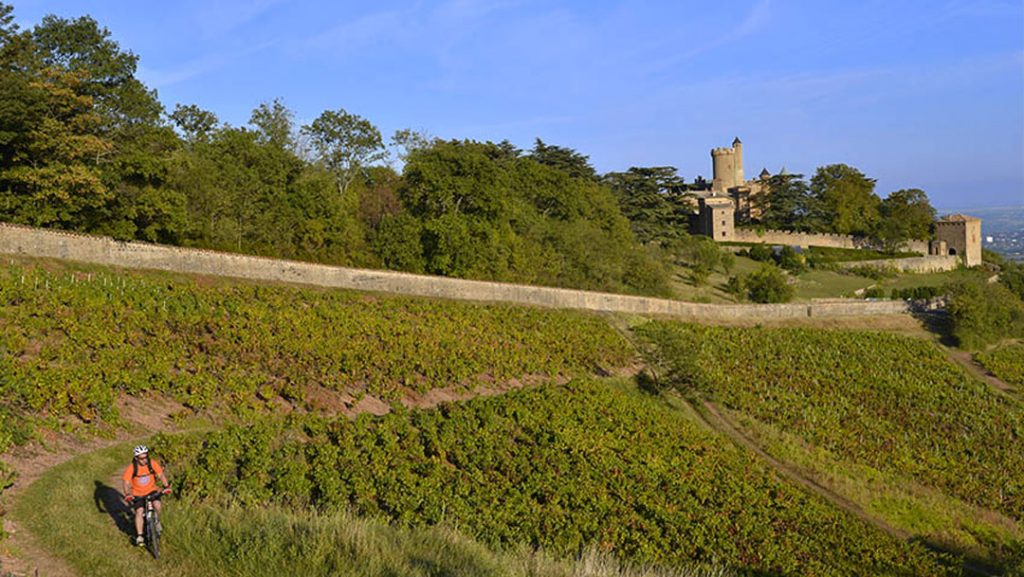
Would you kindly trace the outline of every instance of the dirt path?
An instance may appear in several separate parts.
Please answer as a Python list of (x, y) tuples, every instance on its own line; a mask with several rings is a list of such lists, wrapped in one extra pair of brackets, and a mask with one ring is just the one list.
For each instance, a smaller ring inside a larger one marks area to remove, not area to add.
[(709, 427), (725, 435), (735, 443), (756, 455), (782, 476), (816, 494), (837, 507), (876, 527), (892, 536), (906, 541), (912, 537), (910, 533), (892, 526), (885, 521), (866, 512), (858, 505), (803, 474), (788, 464), (776, 459), (764, 451), (751, 439), (744, 434), (734, 421), (710, 401), (703, 400), (701, 406), (705, 411), (696, 411), (705, 421)]
[[(125, 396), (118, 400), (118, 412), (129, 420), (128, 426), (110, 438), (80, 438), (44, 431), (40, 433), (43, 439), (3, 456), (4, 460), (18, 475), (14, 486), (3, 494), (4, 502), (10, 504), (16, 500), (19, 493), (51, 469), (75, 457), (159, 433), (181, 430), (171, 417), (185, 408), (165, 398), (141, 398)], [(62, 558), (55, 555), (42, 546), (31, 532), (21, 527), (9, 517), (4, 517), (4, 528), (10, 536), (0, 543), (0, 577), (77, 577), (75, 570)], [(496, 395), (545, 382), (565, 383), (568, 379), (561, 377), (553, 378), (534, 375), (505, 382), (483, 382), (472, 388), (461, 386), (433, 389), (424, 394), (409, 391), (400, 402), (408, 408), (432, 408), (446, 402), (467, 400), (476, 397)], [(309, 390), (310, 405), (319, 412), (352, 418), (364, 413), (380, 415), (390, 412), (390, 405), (372, 396), (355, 396), (317, 387)]]
[(1020, 392), (1017, 388), (1006, 383), (990, 373), (987, 369), (975, 360), (970, 352), (939, 345), (949, 358), (966, 370), (969, 374), (987, 383), (999, 391), (1015, 396), (1019, 396)]
[[(11, 504), (19, 493), (52, 468), (80, 455), (157, 433), (175, 430), (175, 425), (170, 416), (181, 410), (182, 406), (164, 398), (138, 398), (125, 395), (117, 401), (118, 412), (128, 419), (129, 425), (110, 438), (84, 438), (44, 431), (40, 432), (41, 440), (20, 448), (3, 458), (18, 475), (14, 486), (4, 493), (4, 501)], [(24, 529), (8, 517), (4, 517), (4, 528), (10, 536), (0, 544), (0, 576), (74, 577), (76, 573), (63, 559), (48, 552), (29, 531)]]

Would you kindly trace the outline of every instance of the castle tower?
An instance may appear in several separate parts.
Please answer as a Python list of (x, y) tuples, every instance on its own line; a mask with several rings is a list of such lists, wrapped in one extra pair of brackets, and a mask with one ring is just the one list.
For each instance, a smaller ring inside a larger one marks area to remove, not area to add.
[(737, 136), (732, 143), (732, 148), (734, 152), (734, 167), (735, 171), (734, 186), (742, 186), (745, 182), (743, 167), (743, 157), (742, 142)]
[(717, 192), (725, 192), (736, 185), (735, 180), (735, 175), (734, 148), (718, 148), (712, 149), (711, 153), (713, 164), (713, 174), (712, 191)]
[(734, 139), (731, 149), (723, 147), (712, 149), (711, 153), (713, 164), (713, 173), (712, 192), (727, 192), (736, 187), (743, 186), (745, 182), (743, 167), (743, 158), (742, 143), (738, 137)]
[(981, 220), (975, 217), (959, 214), (953, 214), (936, 221), (936, 236), (938, 243), (945, 243), (949, 254), (959, 256), (967, 267), (976, 266), (982, 264), (981, 243)]

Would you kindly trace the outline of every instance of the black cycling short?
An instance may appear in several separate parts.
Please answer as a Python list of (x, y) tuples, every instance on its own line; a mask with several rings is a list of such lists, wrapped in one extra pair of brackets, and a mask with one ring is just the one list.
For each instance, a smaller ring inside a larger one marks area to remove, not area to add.
[(143, 508), (145, 505), (147, 496), (151, 498), (151, 500), (158, 501), (161, 499), (162, 495), (161, 491), (154, 491), (145, 496), (134, 496), (130, 504), (130, 505), (133, 510), (137, 510)]

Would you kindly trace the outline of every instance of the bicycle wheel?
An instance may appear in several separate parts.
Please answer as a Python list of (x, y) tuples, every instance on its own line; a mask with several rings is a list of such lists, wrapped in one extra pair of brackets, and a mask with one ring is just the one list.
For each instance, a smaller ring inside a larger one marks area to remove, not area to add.
[(154, 559), (159, 559), (159, 549), (160, 533), (157, 529), (157, 515), (155, 511), (150, 511), (146, 517), (145, 529), (147, 545)]

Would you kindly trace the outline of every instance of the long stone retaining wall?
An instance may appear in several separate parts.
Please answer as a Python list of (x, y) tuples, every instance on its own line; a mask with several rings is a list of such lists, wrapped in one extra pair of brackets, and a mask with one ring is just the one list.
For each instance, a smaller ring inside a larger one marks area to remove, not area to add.
[(563, 308), (664, 315), (697, 320), (778, 319), (817, 317), (866, 316), (907, 313), (909, 307), (901, 301), (833, 301), (804, 304), (716, 305), (576, 290), (458, 279), (386, 271), (357, 269), (136, 242), (121, 242), (105, 237), (96, 237), (0, 223), (0, 253), (59, 259), (128, 268), (147, 269), (293, 283), (367, 291), (474, 301), (495, 301)]
[(915, 257), (897, 259), (887, 259), (845, 262), (840, 264), (843, 268), (870, 267), (885, 269), (892, 269), (902, 272), (922, 273), (939, 272), (946, 272), (956, 269), (961, 261), (958, 256), (944, 255), (933, 255), (929, 256)]
[[(738, 242), (793, 246), (807, 248), (812, 246), (821, 247), (855, 249), (874, 249), (879, 248), (870, 238), (846, 235), (822, 233), (810, 233), (776, 230), (760, 230), (745, 228), (736, 228), (734, 232), (734, 241)], [(929, 251), (929, 241), (915, 240), (908, 240), (903, 243), (900, 250), (928, 255)]]

